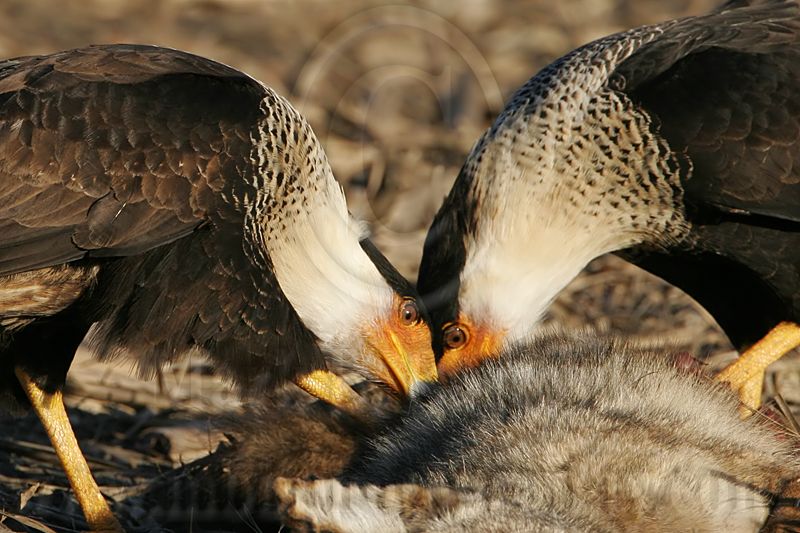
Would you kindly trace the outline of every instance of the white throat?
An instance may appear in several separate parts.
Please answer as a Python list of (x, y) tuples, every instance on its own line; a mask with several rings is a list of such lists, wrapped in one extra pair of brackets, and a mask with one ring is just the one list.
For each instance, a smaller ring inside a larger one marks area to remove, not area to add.
[(256, 176), (257, 197), (252, 215), (260, 217), (247, 226), (256, 228), (255, 240), (266, 249), (280, 288), (304, 324), (319, 339), (321, 348), (329, 355), (345, 355), (350, 358), (363, 340), (359, 334), (376, 317), (387, 315), (392, 299), (392, 290), (359, 244), (366, 230), (348, 214), (344, 192), (334, 178), (325, 154), (309, 125), (287, 101), (267, 89), (268, 95), (263, 104), (264, 119), (252, 140), (257, 149), (253, 156), (255, 167), (260, 170)]
[[(554, 179), (557, 169), (543, 170), (550, 175), (540, 179), (526, 175), (519, 166), (505, 164), (505, 181), (495, 184), (495, 194), (483, 198), (482, 219), (477, 233), (467, 245), (467, 258), (461, 275), (459, 300), (462, 312), (471, 317), (478, 317), (496, 330), (505, 331), (507, 341), (514, 341), (529, 334), (553, 299), (591, 260), (603, 254), (632, 245), (643, 238), (635, 231), (631, 231), (622, 211), (606, 213), (598, 217), (598, 206), (603, 205), (590, 191), (576, 191), (567, 180)], [(601, 232), (595, 226), (603, 220), (605, 225)], [(502, 207), (492, 207), (496, 202), (502, 202)]]
[(282, 290), (302, 321), (320, 340), (322, 349), (330, 354), (338, 354), (353, 348), (355, 340), (353, 336), (370, 318), (384, 315), (391, 305), (392, 291), (359, 243), (364, 233), (363, 227), (350, 217), (343, 205), (344, 199), (326, 198), (312, 206), (307, 216), (287, 220), (287, 228), (278, 238), (270, 239), (267, 244), (276, 277)]
[(461, 275), (460, 299), (462, 310), (467, 316), (480, 317), (495, 329), (505, 332), (507, 341), (512, 342), (528, 335), (557, 294), (595, 257), (605, 251), (599, 251), (585, 239), (576, 238), (574, 233), (558, 231), (553, 228), (545, 228), (537, 235), (529, 235), (529, 242), (512, 242), (511, 238), (503, 242), (495, 242), (492, 248), (478, 247), (468, 256), (465, 268)]

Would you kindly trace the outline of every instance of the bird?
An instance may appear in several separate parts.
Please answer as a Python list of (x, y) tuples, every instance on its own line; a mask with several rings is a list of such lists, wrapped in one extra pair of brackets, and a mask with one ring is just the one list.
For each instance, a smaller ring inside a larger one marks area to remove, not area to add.
[(76, 349), (84, 339), (101, 357), (131, 356), (144, 375), (194, 349), (206, 353), (219, 373), (234, 382), (244, 394), (258, 394), (288, 381), (358, 417), (367, 404), (330, 368), (356, 371), (403, 396), (414, 395), (437, 375), (425, 310), (420, 306), (414, 289), (368, 239), (365, 225), (352, 217), (320, 143), (305, 119), (287, 100), (262, 83), (229, 66), (182, 51), (151, 45), (102, 45), (0, 61), (0, 403), (10, 411), (32, 407), (42, 421), (92, 530), (119, 529), (81, 454), (65, 412), (61, 392)]
[[(297, 468), (287, 465), (257, 477), (262, 491), (264, 478), (272, 477), (275, 503), (285, 524), (299, 531), (708, 531), (763, 531), (762, 526), (778, 527), (783, 505), (791, 506), (793, 500), (784, 496), (798, 476), (797, 438), (769, 418), (740, 419), (734, 393), (695, 369), (681, 368), (679, 355), (664, 347), (643, 347), (624, 338), (580, 332), (533, 336), (505, 347), (501, 357), (482, 360), (477, 366), (462, 369), (445, 382), (434, 385), (407, 411), (401, 412), (371, 434), (353, 436), (356, 445), (342, 446), (342, 428), (311, 429), (316, 415), (309, 413), (305, 427), (321, 439), (304, 439), (310, 444), (300, 453), (315, 453), (321, 475), (296, 476)], [(271, 422), (268, 430), (245, 423), (248, 430), (241, 438), (269, 444), (269, 437), (259, 437), (259, 433), (285, 434)], [(328, 452), (310, 447), (320, 441), (350, 457), (346, 467)], [(243, 478), (260, 468), (254, 463), (249, 469), (230, 461), (229, 466)], [(339, 468), (338, 475), (324, 477)]]
[(800, 93), (800, 9), (796, 2), (777, 0), (731, 0), (708, 14), (641, 27), (596, 40), (561, 57), (524, 83), (474, 145), (428, 231), (416, 283), (429, 312), (440, 373), (444, 375), (498, 354), (503, 343), (522, 338), (534, 327), (553, 298), (590, 260), (612, 251), (681, 289), (707, 309), (738, 349), (746, 352), (718, 377), (740, 392), (745, 412), (759, 407), (765, 366), (800, 343)]

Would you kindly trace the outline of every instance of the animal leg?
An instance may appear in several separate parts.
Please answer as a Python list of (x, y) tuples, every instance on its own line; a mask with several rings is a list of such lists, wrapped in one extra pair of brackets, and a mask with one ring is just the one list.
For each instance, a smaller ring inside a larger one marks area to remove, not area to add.
[(716, 380), (728, 383), (738, 394), (741, 402), (740, 413), (744, 419), (760, 407), (765, 371), (768, 365), (777, 360), (800, 344), (800, 325), (789, 322), (782, 322), (775, 327), (763, 338), (742, 354), (739, 358), (724, 369), (716, 376)]
[(360, 396), (339, 376), (327, 370), (316, 370), (295, 379), (296, 384), (311, 395), (324, 401), (360, 420), (369, 419), (370, 408), (368, 403)]
[(98, 532), (120, 533), (124, 530), (111, 511), (97, 484), (81, 451), (65, 410), (61, 391), (50, 393), (39, 387), (24, 370), (16, 366), (15, 373), (41, 422), (53, 446), (91, 529)]

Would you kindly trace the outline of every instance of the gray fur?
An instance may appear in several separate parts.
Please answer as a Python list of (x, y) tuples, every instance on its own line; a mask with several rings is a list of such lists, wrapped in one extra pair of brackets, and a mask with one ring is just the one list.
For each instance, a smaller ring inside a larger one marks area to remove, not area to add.
[(758, 531), (767, 518), (772, 494), (780, 494), (787, 482), (797, 476), (798, 464), (788, 439), (781, 439), (777, 428), (755, 417), (747, 421), (738, 419), (734, 395), (706, 377), (678, 370), (674, 358), (662, 351), (640, 348), (620, 340), (579, 335), (572, 337), (547, 336), (510, 349), (501, 358), (461, 374), (430, 392), (413, 410), (376, 437), (367, 440), (346, 473), (337, 480), (307, 481), (279, 479), (275, 486), (285, 518), (295, 527), (329, 531), (501, 531)]

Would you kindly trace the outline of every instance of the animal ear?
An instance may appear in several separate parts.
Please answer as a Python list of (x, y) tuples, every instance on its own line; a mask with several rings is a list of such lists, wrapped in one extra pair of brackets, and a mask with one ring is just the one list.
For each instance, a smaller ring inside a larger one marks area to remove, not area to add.
[(354, 533), (378, 531), (395, 532), (416, 531), (427, 529), (425, 525), (438, 518), (451, 513), (460, 506), (468, 502), (473, 502), (478, 496), (474, 493), (442, 487), (426, 487), (410, 484), (391, 485), (384, 487), (372, 485), (343, 485), (336, 479), (309, 481), (296, 479), (278, 478), (273, 487), (278, 500), (279, 515), (286, 524), (300, 531), (350, 532)]

